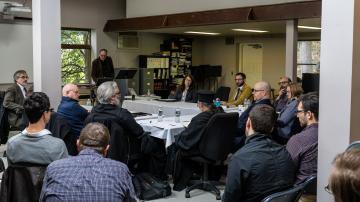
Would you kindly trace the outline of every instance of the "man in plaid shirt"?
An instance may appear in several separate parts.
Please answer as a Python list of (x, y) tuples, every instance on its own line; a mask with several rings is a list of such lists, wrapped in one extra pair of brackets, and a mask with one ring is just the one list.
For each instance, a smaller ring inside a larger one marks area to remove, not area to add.
[(131, 179), (130, 173), (126, 165), (120, 162), (105, 158), (109, 147), (109, 131), (105, 126), (99, 123), (89, 123), (81, 132), (80, 137), (77, 143), (80, 155), (56, 161), (55, 161), (48, 166), (43, 183), (40, 201), (84, 201), (88, 202), (93, 201), (136, 201), (135, 193)]

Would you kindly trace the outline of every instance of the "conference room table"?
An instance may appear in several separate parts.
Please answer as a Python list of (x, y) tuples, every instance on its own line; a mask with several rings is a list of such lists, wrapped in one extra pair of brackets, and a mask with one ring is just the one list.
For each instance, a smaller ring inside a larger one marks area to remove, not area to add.
[(160, 106), (162, 107), (163, 115), (166, 117), (171, 116), (175, 116), (175, 112), (176, 108), (180, 109), (182, 117), (184, 115), (195, 115), (199, 113), (200, 113), (200, 109), (198, 108), (196, 103), (180, 102), (165, 102), (161, 101), (153, 100), (135, 99), (137, 100), (124, 100), (122, 106), (124, 108), (129, 110), (130, 111), (143, 112), (151, 114), (157, 114)]
[(175, 122), (175, 117), (164, 117), (162, 121), (159, 122), (157, 117), (152, 119), (148, 119), (136, 120), (143, 128), (145, 132), (146, 131), (151, 132), (151, 136), (161, 139), (165, 140), (165, 146), (167, 147), (171, 145), (171, 144), (175, 142), (175, 136), (181, 133), (187, 127), (191, 120), (195, 115), (187, 115), (183, 116), (180, 116), (180, 121), (179, 123)]

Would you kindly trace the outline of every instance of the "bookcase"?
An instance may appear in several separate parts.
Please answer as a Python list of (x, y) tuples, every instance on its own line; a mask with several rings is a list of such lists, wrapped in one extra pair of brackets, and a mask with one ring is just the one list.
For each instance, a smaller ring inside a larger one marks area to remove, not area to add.
[(164, 56), (165, 55), (169, 56), (170, 62), (170, 82), (177, 85), (181, 84), (181, 82), (184, 76), (190, 73), (190, 68), (192, 65), (192, 39), (179, 37), (180, 38), (174, 38), (163, 41), (165, 42), (160, 46), (161, 52)]
[(166, 56), (143, 55), (139, 55), (140, 78), (140, 94), (146, 94), (149, 88), (151, 93), (153, 93), (162, 97), (167, 97), (169, 91), (168, 87), (170, 76), (170, 58)]

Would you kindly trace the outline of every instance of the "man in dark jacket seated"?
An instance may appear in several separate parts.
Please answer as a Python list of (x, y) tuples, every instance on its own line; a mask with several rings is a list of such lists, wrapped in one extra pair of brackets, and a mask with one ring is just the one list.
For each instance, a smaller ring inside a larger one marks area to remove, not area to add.
[(254, 106), (251, 111), (248, 119), (246, 123), (246, 141), (244, 146), (233, 155), (229, 164), (227, 173), (226, 186), (223, 197), (223, 202), (232, 201), (236, 201), (251, 202), (260, 201), (267, 196), (275, 192), (284, 190), (292, 186), (295, 178), (295, 167), (288, 152), (284, 146), (278, 144), (271, 140), (269, 136), (273, 129), (276, 118), (276, 116), (274, 108), (268, 105), (262, 104)]
[[(162, 156), (164, 162), (157, 162), (152, 164), (163, 165), (165, 167), (166, 156), (165, 158), (165, 146), (162, 140), (160, 141), (163, 145), (154, 147), (157, 151), (150, 151), (149, 156), (145, 157), (141, 151), (141, 144), (142, 138), (153, 138), (147, 136), (142, 128), (135, 120), (130, 112), (126, 109), (120, 107), (120, 91), (115, 81), (109, 81), (101, 84), (97, 90), (97, 97), (99, 104), (94, 107), (89, 115), (84, 122), (85, 125), (91, 122), (100, 122), (107, 126), (110, 132), (110, 148), (107, 157), (127, 164), (131, 172), (138, 172), (137, 168), (141, 169), (145, 168), (142, 166), (149, 166), (142, 161), (149, 160), (149, 162), (153, 162), (151, 158), (157, 154), (160, 160)], [(165, 168), (154, 168), (153, 170), (158, 171), (159, 176), (164, 169)], [(159, 144), (159, 141), (154, 140), (148, 144)]]
[(175, 155), (173, 158), (174, 162), (173, 169), (173, 179), (174, 185), (173, 190), (180, 191), (185, 188), (191, 177), (198, 167), (197, 163), (186, 159), (186, 157), (199, 155), (198, 145), (200, 141), (205, 127), (208, 122), (212, 116), (216, 113), (223, 112), (223, 109), (215, 106), (213, 102), (214, 96), (214, 92), (204, 91), (198, 91), (198, 107), (202, 112), (193, 118), (192, 119), (188, 127), (180, 134), (175, 137), (175, 143), (171, 149), (175, 150)]
[(238, 150), (241, 146), (243, 146), (245, 139), (245, 129), (247, 120), (249, 116), (249, 114), (253, 107), (260, 104), (266, 104), (272, 106), (271, 103), (270, 99), (271, 91), (271, 87), (269, 83), (265, 81), (258, 81), (254, 86), (253, 92), (254, 102), (243, 112), (239, 118), (238, 123), (238, 131), (236, 135), (234, 144), (235, 146), (234, 151)]
[(58, 107), (57, 113), (66, 119), (71, 128), (71, 132), (76, 138), (77, 140), (78, 136), (79, 138), (80, 132), (84, 126), (84, 121), (85, 119), (88, 115), (89, 114), (87, 110), (79, 105), (79, 96), (80, 96), (78, 87), (74, 84), (67, 84), (63, 87), (62, 92), (62, 97), (61, 102)]

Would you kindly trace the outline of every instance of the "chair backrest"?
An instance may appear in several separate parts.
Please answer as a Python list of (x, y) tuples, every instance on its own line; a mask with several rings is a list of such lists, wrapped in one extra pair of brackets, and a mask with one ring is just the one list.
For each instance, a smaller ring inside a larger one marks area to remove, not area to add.
[(317, 176), (311, 176), (309, 177), (303, 182), (304, 186), (304, 192), (302, 193), (307, 194), (316, 195), (317, 193)]
[(54, 112), (51, 115), (50, 121), (46, 124), (46, 130), (47, 128), (50, 132), (51, 130), (51, 136), (59, 138), (63, 140), (67, 148), (68, 152), (69, 155), (73, 155), (73, 156), (78, 154), (76, 143), (77, 139), (73, 133), (72, 135), (71, 128), (66, 119), (61, 116), (58, 113)]
[(355, 141), (353, 142), (348, 146), (346, 150), (355, 149), (360, 149), (360, 141)]
[(45, 165), (38, 165), (26, 163), (25, 164), (21, 163), (15, 164), (9, 164), (9, 167), (5, 171), (1, 182), (0, 201), (22, 202), (33, 201), (38, 201), (40, 196), (41, 191), (44, 177), (47, 166)]
[(311, 189), (311, 186), (316, 186), (316, 176), (310, 176), (303, 182), (287, 190), (280, 192), (272, 194), (263, 199), (262, 202), (297, 202), (301, 196), (307, 189)]
[(199, 146), (199, 150), (202, 155), (206, 158), (213, 161), (224, 160), (230, 152), (233, 146), (234, 138), (236, 132), (239, 115), (235, 112), (236, 113), (218, 113), (213, 116), (209, 121), (206, 126), (202, 135), (202, 139), (200, 141)]
[(215, 98), (219, 98), (222, 101), (227, 101), (230, 93), (231, 88), (229, 87), (222, 86), (218, 88), (215, 94)]
[(107, 157), (124, 163), (128, 165), (130, 161), (139, 159), (141, 155), (140, 154), (140, 142), (137, 138), (132, 136), (125, 133), (124, 129), (120, 123), (114, 117), (110, 116), (105, 116), (102, 114), (92, 113), (86, 118), (85, 123), (97, 122), (105, 125), (108, 129), (110, 133), (110, 146)]

